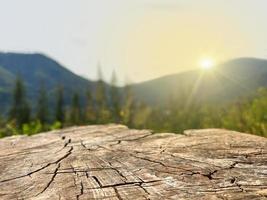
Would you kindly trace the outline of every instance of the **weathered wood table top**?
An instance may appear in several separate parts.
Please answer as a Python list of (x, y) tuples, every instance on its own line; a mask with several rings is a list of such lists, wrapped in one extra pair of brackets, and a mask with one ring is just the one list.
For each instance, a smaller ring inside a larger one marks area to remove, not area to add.
[(205, 199), (217, 200), (230, 199), (267, 199), (267, 139), (251, 135), (231, 131), (210, 129), (204, 130), (187, 131), (182, 135), (168, 133), (162, 134), (153, 134), (147, 130), (131, 130), (124, 126), (116, 125), (108, 125), (104, 126), (94, 126), (78, 127), (36, 135), (31, 137), (19, 136), (0, 139), (0, 199), (97, 199), (114, 200), (131, 199), (135, 200), (142, 199), (194, 199), (198, 200)]

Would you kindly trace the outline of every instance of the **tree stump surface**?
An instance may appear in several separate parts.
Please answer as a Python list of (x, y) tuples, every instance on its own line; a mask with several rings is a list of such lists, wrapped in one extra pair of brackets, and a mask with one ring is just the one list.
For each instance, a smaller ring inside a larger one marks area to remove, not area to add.
[(154, 134), (148, 130), (132, 130), (120, 125), (100, 125), (94, 126), (75, 127), (36, 135), (30, 137), (24, 136), (17, 136), (0, 139), (0, 199), (80, 199), (131, 200), (152, 199), (194, 199), (198, 200), (207, 199), (212, 200), (237, 199), (242, 200), (267, 199), (267, 138), (231, 131), (215, 129), (199, 130), (189, 130), (180, 135), (170, 133)]

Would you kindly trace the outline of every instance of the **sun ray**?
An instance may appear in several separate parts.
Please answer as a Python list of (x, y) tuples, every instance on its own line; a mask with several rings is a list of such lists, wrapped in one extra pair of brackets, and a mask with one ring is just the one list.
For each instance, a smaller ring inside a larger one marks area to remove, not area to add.
[(185, 108), (186, 110), (190, 107), (194, 97), (202, 81), (203, 77), (203, 73), (200, 73), (200, 74), (194, 84), (190, 94), (186, 102)]

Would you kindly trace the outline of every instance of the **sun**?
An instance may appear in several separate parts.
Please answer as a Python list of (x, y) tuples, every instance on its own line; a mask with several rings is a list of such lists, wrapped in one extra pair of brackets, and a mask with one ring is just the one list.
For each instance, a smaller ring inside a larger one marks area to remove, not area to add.
[(213, 59), (209, 58), (204, 58), (206, 59), (202, 59), (199, 64), (200, 64), (200, 68), (202, 68), (204, 70), (208, 70), (212, 69), (215, 65), (215, 63)]

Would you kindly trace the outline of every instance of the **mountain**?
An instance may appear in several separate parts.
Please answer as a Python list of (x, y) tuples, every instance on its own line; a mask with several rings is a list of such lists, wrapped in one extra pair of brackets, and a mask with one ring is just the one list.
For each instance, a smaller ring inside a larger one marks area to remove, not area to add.
[[(171, 97), (177, 96), (183, 102), (187, 96), (191, 97), (185, 101), (190, 101), (221, 104), (227, 102), (232, 101), (240, 97), (248, 96), (254, 93), (260, 87), (267, 87), (267, 60), (252, 58), (237, 58), (221, 64), (209, 71), (197, 70), (193, 70), (180, 73), (159, 78), (149, 81), (132, 85), (132, 90), (137, 99), (151, 105), (168, 103)], [(65, 102), (69, 105), (73, 93), (78, 92), (81, 96), (83, 105), (85, 101), (85, 95), (88, 90), (94, 91), (96, 83), (88, 80), (77, 75), (70, 71), (54, 60), (42, 54), (0, 53), (0, 103), (1, 113), (5, 112), (11, 104), (11, 96), (15, 81), (18, 74), (24, 81), (31, 104), (34, 108), (41, 82), (45, 83), (50, 99), (51, 108), (54, 105), (55, 89), (60, 85), (64, 86), (65, 96)], [(123, 87), (120, 91), (123, 92)], [(107, 89), (110, 87), (106, 85)]]
[(170, 97), (177, 96), (183, 98), (186, 96), (190, 96), (190, 101), (193, 101), (209, 103), (223, 103), (235, 100), (240, 97), (245, 97), (254, 94), (258, 88), (267, 86), (267, 60), (252, 58), (239, 58), (228, 61), (217, 66), (213, 69), (209, 71), (197, 70), (193, 70), (180, 73), (159, 78), (149, 81), (133, 85), (133, 91), (139, 100), (152, 104), (163, 104), (169, 101)]
[(50, 96), (54, 96), (55, 90), (59, 85), (64, 86), (66, 101), (69, 102), (73, 92), (77, 92), (84, 95), (88, 89), (94, 87), (95, 83), (79, 76), (70, 71), (65, 68), (60, 64), (54, 60), (42, 54), (32, 54), (10, 53), (0, 53), (0, 104), (1, 108), (5, 110), (10, 105), (11, 99), (11, 95), (17, 75), (23, 79), (26, 86), (27, 92), (30, 100), (37, 98), (39, 88), (42, 83), (44, 84)]

